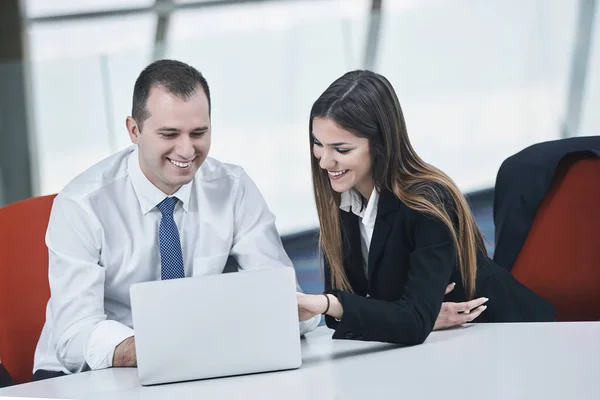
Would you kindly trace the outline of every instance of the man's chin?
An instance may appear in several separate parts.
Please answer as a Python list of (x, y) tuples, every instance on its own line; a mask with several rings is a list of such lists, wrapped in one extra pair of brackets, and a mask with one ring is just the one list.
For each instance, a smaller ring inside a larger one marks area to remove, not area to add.
[(193, 175), (188, 178), (184, 179), (176, 179), (172, 180), (173, 184), (173, 186), (182, 186), (187, 184), (191, 182), (192, 181), (194, 176)]

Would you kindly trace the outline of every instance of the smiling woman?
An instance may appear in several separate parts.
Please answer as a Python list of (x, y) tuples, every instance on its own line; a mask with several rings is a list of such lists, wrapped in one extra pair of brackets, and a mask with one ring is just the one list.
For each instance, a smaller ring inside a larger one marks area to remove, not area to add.
[(343, 129), (331, 119), (323, 118), (314, 118), (312, 133), (314, 139), (313, 154), (319, 161), (320, 168), (327, 170), (332, 187), (337, 192), (342, 193), (355, 187), (367, 201), (373, 189), (373, 184), (370, 160), (369, 142), (367, 138), (357, 136)]
[[(299, 314), (304, 318), (323, 313), (330, 328), (335, 329), (334, 338), (382, 341), (408, 345), (422, 343), (431, 331), (473, 321), (505, 322), (554, 320), (553, 307), (514, 279), (510, 273), (493, 263), (487, 256), (483, 240), (467, 202), (454, 182), (444, 173), (419, 157), (411, 144), (398, 98), (389, 81), (381, 75), (368, 71), (351, 71), (332, 83), (312, 106), (309, 122), (313, 185), (320, 225), (320, 245), (324, 258), (325, 295), (298, 295)], [(450, 293), (449, 298), (456, 303), (444, 303), (444, 295)]]

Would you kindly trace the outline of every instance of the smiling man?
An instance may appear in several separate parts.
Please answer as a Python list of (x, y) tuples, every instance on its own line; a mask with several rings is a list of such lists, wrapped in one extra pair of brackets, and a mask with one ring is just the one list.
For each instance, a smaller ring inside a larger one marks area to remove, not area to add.
[[(130, 304), (129, 289), (133, 283), (222, 273), (229, 255), (235, 256), (241, 269), (255, 269), (270, 266), (292, 267), (275, 227), (275, 219), (254, 183), (240, 167), (207, 158), (211, 145), (210, 91), (206, 80), (195, 68), (177, 61), (161, 60), (150, 65), (142, 71), (134, 86), (132, 116), (125, 120), (129, 136), (134, 145), (104, 159), (71, 181), (57, 196), (53, 205), (46, 237), (49, 254), (49, 278), (51, 297), (47, 305), (46, 320), (35, 354), (34, 380), (88, 370), (136, 365), (135, 343)], [(319, 318), (299, 323), (302, 334), (318, 326)]]

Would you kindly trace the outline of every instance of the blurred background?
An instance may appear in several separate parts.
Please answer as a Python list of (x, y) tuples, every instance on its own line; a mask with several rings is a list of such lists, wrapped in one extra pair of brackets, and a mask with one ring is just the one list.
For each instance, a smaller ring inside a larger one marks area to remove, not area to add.
[(286, 247), (297, 268), (299, 279), (306, 292), (321, 292), (317, 252), (317, 218), (312, 195), (309, 160), (308, 117), (311, 105), (332, 81), (349, 70), (367, 68), (385, 75), (393, 83), (402, 105), (413, 145), (424, 159), (449, 174), (468, 197), (492, 253), (494, 245), (491, 203), (496, 172), (505, 158), (534, 143), (572, 136), (599, 134), (600, 128), (600, 20), (596, 0), (85, 0), (1, 0), (0, 5), (0, 206), (32, 196), (58, 192), (67, 182), (94, 163), (129, 144), (124, 120), (130, 112), (134, 81), (141, 70), (155, 59), (174, 58), (195, 66), (207, 77), (213, 98), (213, 145), (210, 156), (243, 166), (258, 185), (275, 216)]

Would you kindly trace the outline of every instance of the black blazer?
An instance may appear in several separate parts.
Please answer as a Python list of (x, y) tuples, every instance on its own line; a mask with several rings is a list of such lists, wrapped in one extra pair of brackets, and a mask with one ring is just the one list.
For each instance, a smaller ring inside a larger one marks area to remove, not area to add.
[[(345, 311), (340, 322), (326, 315), (327, 326), (335, 330), (333, 339), (351, 339), (388, 342), (409, 345), (422, 344), (432, 330), (443, 301), (465, 301), (466, 297), (455, 256), (455, 249), (450, 232), (440, 220), (411, 209), (390, 192), (381, 192), (376, 220), (369, 253), (367, 278), (363, 267), (358, 216), (340, 209), (343, 242), (344, 268), (354, 293), (332, 290), (329, 265), (325, 261), (325, 291), (337, 295)], [(476, 296), (489, 297), (488, 306), (476, 322), (545, 321), (554, 320), (554, 311), (551, 304), (540, 298), (513, 278), (509, 272), (497, 266), (486, 256), (482, 255), (478, 263), (478, 271)], [(456, 282), (456, 286), (452, 293), (445, 297), (445, 289), (450, 282)]]
[(13, 383), (12, 379), (8, 372), (1, 363), (0, 366), (0, 388), (8, 386), (11, 386)]
[(541, 143), (531, 146), (506, 159), (501, 166), (497, 175), (494, 193), (494, 208), (495, 242), (494, 262), (507, 269), (511, 269), (525, 241), (534, 220), (538, 208), (551, 186), (558, 165), (567, 156), (578, 154), (600, 157), (600, 136), (593, 136), (564, 139)]

